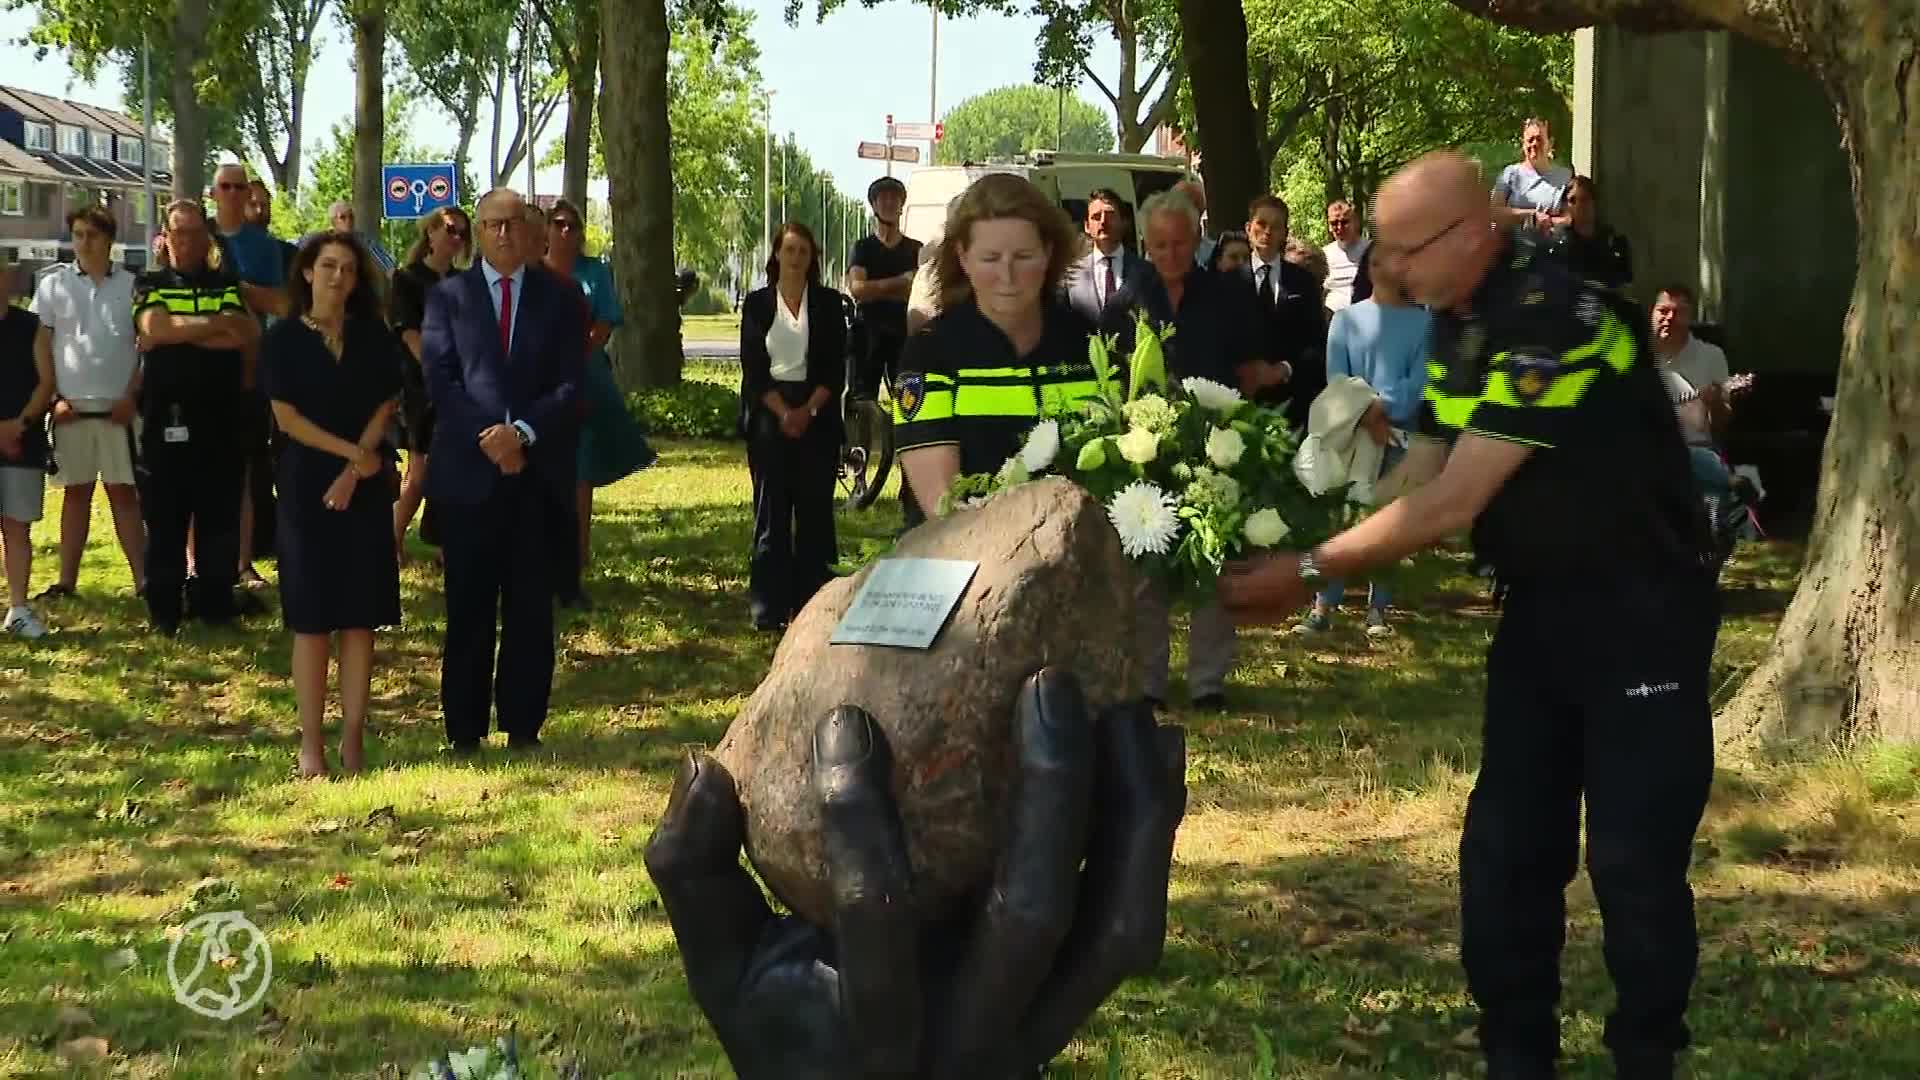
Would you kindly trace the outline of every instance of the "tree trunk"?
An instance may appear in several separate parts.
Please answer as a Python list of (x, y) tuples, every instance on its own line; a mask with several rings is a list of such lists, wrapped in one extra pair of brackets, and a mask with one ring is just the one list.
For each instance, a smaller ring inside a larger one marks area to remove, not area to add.
[(562, 196), (580, 207), (585, 207), (591, 152), (591, 136), (599, 67), (600, 47), (599, 12), (588, 10), (576, 21), (567, 100), (568, 115), (564, 136)]
[[(482, 91), (480, 82), (476, 79), (469, 83), (463, 96), (459, 113), (453, 118), (456, 126), (456, 140), (454, 154), (456, 173), (460, 184), (465, 185), (471, 170), (471, 144), (477, 130), (477, 113)], [(459, 201), (470, 206), (484, 192), (461, 192)]]
[(1213, 227), (1238, 222), (1240, 211), (1267, 188), (1265, 174), (1258, 159), (1259, 134), (1250, 97), (1246, 21), (1240, 3), (1211, 0), (1179, 0), (1183, 46), (1195, 108), (1198, 145)]
[(1913, 167), (1920, 148), (1920, 56), (1912, 37), (1914, 5), (1908, 2), (1905, 40), (1876, 0), (1867, 0), (1855, 8), (1863, 27), (1833, 32), (1860, 34), (1875, 46), (1849, 72), (1829, 76), (1852, 172), (1860, 249), (1856, 282), (1844, 329), (1834, 420), (1824, 450), (1817, 515), (1799, 584), (1765, 660), (1717, 720), (1723, 740), (1771, 742), (1880, 740), (1920, 743), (1920, 381), (1915, 362), (1920, 346), (1920, 232), (1913, 209), (1920, 204), (1920, 176)]
[(194, 73), (204, 54), (211, 16), (209, 0), (179, 0), (175, 7), (173, 29), (177, 52), (171, 67), (170, 99), (173, 113), (172, 172), (173, 179), (172, 192), (176, 198), (200, 199), (206, 194), (208, 118), (199, 98)]
[(1785, 51), (1814, 71), (1832, 96), (1851, 170), (1859, 241), (1856, 283), (1844, 328), (1833, 422), (1824, 449), (1819, 501), (1803, 572), (1767, 656), (1715, 722), (1721, 741), (1738, 744), (1920, 742), (1920, 445), (1920, 388), (1914, 358), (1920, 354), (1920, 250), (1920, 176), (1913, 167), (1920, 148), (1920, 48), (1915, 42), (1920, 0), (1792, 0), (1777, 4), (1728, 3), (1717, 0), (1451, 0), (1467, 11), (1542, 31), (1561, 31), (1599, 22), (1647, 31), (1720, 26)]
[(672, 162), (667, 100), (670, 36), (665, 0), (606, 0), (602, 5), (602, 65), (605, 81), (600, 121), (612, 216), (614, 273), (627, 320), (616, 336), (622, 387), (667, 386), (680, 382), (682, 360), (673, 266)]
[(506, 83), (506, 71), (507, 61), (503, 52), (496, 64), (492, 97), (489, 172), (489, 188), (501, 187), (503, 174), (500, 157), (500, 140)]
[(384, 49), (386, 41), (386, 0), (357, 0), (352, 17), (352, 32), (355, 57), (355, 127), (353, 161), (352, 200), (357, 228), (366, 236), (377, 236), (384, 217), (384, 200), (381, 188), (381, 173), (384, 143)]

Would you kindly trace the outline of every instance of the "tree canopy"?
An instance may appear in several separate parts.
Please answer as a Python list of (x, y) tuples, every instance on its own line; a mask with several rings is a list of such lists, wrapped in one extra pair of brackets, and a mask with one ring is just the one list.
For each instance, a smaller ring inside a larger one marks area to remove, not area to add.
[(1072, 94), (1065, 95), (1063, 107), (1061, 91), (1044, 86), (1022, 85), (998, 88), (964, 100), (943, 115), (944, 138), (937, 148), (936, 163), (949, 164), (1009, 157), (1041, 148), (1080, 152), (1104, 152), (1113, 149), (1113, 134), (1104, 111)]

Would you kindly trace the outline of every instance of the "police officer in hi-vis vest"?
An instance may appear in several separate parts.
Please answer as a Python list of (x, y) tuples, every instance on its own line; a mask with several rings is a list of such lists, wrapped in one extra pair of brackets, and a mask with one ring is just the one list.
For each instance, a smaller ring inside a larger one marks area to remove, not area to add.
[(1606, 960), (1618, 997), (1604, 1034), (1622, 1080), (1668, 1080), (1690, 1035), (1683, 1019), (1696, 966), (1697, 938), (1687, 873), (1713, 770), (1708, 675), (1719, 620), (1708, 534), (1682, 441), (1638, 316), (1623, 299), (1535, 256), (1532, 242), (1495, 229), (1477, 166), (1454, 153), (1424, 157), (1393, 178), (1378, 195), (1374, 252), (1434, 315), (1425, 395), (1421, 457), (1445, 462), (1425, 484), (1309, 553), (1283, 553), (1229, 569), (1222, 599), (1249, 620), (1286, 618), (1327, 578), (1352, 577), (1466, 530), (1509, 590), (1488, 659), (1482, 762), (1467, 811), (1460, 856), (1463, 960), (1492, 1080), (1541, 1080), (1555, 1075), (1559, 957), (1565, 934), (1565, 889), (1576, 873), (1584, 811), (1586, 863), (1604, 923)]
[[(246, 358), (261, 329), (242, 301), (238, 278), (228, 270), (208, 267), (211, 236), (203, 207), (194, 200), (177, 200), (165, 209), (168, 266), (143, 274), (135, 284), (133, 304), (144, 368), (140, 404), (143, 423), (141, 466), (146, 475), (141, 496), (148, 534), (146, 599), (153, 625), (171, 635), (186, 612), (209, 623), (232, 620), (239, 547), (240, 505), (245, 465), (242, 420), (252, 379)], [(190, 527), (196, 542), (196, 577), (188, 596), (185, 553)]]
[(950, 212), (935, 271), (943, 285), (942, 312), (907, 340), (894, 389), (895, 437), (901, 464), (922, 511), (933, 516), (956, 475), (996, 471), (1020, 446), (1025, 435), (1042, 416), (1068, 413), (1097, 390), (1087, 350), (1093, 324), (1057, 299), (1058, 286), (1077, 249), (1074, 230), (1066, 215), (1029, 182), (1011, 174), (989, 174), (971, 185)]

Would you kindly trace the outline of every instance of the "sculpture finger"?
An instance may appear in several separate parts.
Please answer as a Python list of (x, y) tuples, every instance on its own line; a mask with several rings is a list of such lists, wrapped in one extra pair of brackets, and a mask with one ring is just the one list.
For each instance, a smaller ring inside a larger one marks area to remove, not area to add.
[(1185, 810), (1184, 731), (1154, 724), (1150, 707), (1142, 703), (1108, 711), (1098, 728), (1099, 762), (1093, 806), (1094, 820), (1073, 928), (1058, 952), (1053, 973), (1039, 989), (1010, 1045), (1007, 1066), (1028, 1067), (1046, 1063), (1062, 1050), (1082, 1024), (1126, 977), (1151, 972), (1159, 960), (1165, 939), (1168, 884), (1175, 833)]
[(904, 833), (890, 789), (891, 759), (885, 739), (870, 716), (853, 706), (840, 706), (822, 719), (814, 731), (813, 781), (822, 809), (827, 867), (834, 903), (834, 936), (837, 942), (841, 1000), (856, 1070), (849, 1075), (865, 1077), (909, 1077), (915, 1075), (921, 1038), (922, 1011), (916, 912)]
[(1072, 925), (1087, 839), (1095, 760), (1093, 723), (1077, 680), (1063, 669), (1047, 668), (1026, 680), (1017, 699), (1013, 719), (1017, 775), (1008, 822), (1008, 837), (983, 907), (974, 922), (935, 1032), (929, 1067), (935, 1077), (984, 1078), (1054, 965), (1055, 955)]
[(718, 761), (703, 753), (687, 754), (664, 815), (646, 844), (644, 861), (673, 928), (694, 999), (715, 1024), (724, 1044), (728, 1042), (728, 1021), (756, 946), (773, 915), (759, 886), (741, 864), (740, 853), (744, 837), (744, 819), (732, 777)]

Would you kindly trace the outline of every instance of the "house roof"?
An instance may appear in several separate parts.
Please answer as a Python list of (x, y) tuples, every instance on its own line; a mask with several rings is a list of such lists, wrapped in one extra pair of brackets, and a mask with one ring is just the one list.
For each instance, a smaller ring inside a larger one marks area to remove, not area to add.
[[(90, 157), (35, 150), (0, 140), (0, 171), (42, 181), (60, 181), (88, 185), (132, 186), (144, 183), (141, 169), (116, 160), (106, 161)], [(96, 131), (104, 130), (126, 138), (139, 138), (143, 134), (138, 124), (123, 114), (104, 108), (56, 98), (15, 87), (0, 86), (0, 108), (10, 109), (28, 120), (77, 126)], [(156, 166), (152, 176), (157, 185), (171, 184), (171, 174)]]

